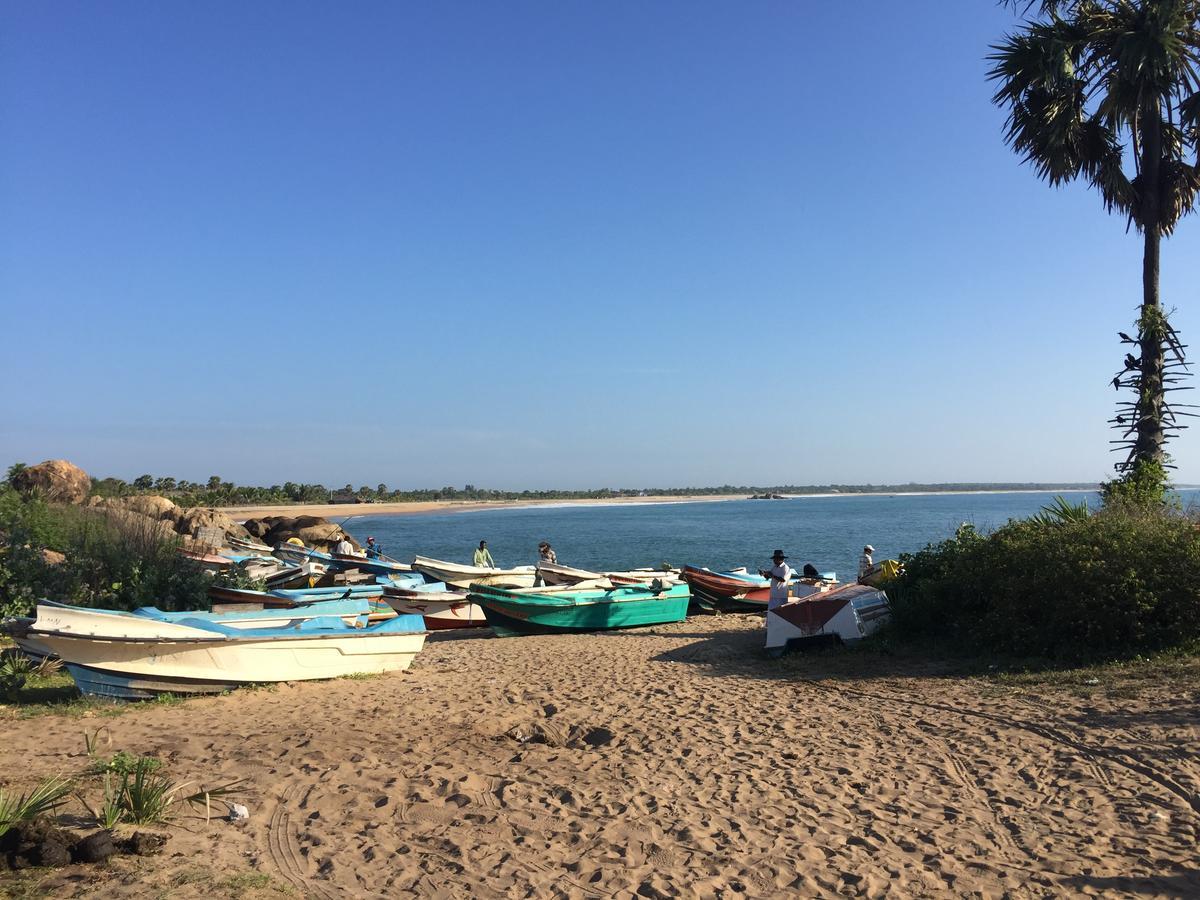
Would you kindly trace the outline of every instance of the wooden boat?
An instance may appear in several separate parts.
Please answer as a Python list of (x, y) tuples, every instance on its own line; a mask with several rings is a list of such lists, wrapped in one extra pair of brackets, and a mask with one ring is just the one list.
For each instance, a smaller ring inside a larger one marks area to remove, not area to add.
[(584, 632), (650, 625), (681, 621), (686, 617), (690, 594), (687, 584), (659, 584), (583, 590), (556, 588), (506, 589), (491, 585), (477, 584), (471, 586), (470, 598), (483, 609), (489, 624), (498, 635), (508, 636), (541, 633)]
[(684, 565), (682, 576), (691, 588), (693, 600), (701, 609), (712, 612), (761, 612), (766, 610), (769, 597), (770, 584), (767, 579), (739, 571), (715, 572), (705, 568)]
[(196, 617), (167, 621), (130, 615), (99, 618), (73, 608), (40, 604), (31, 634), (61, 657), (83, 693), (126, 699), (147, 699), (161, 693), (216, 693), (244, 684), (323, 679), (359, 673), (376, 673), (406, 669), (423, 645), (426, 635), (423, 619), (402, 615), (368, 627), (349, 626), (336, 615), (301, 620), (286, 626), (262, 628), (236, 628)]
[(788, 650), (800, 649), (817, 644), (852, 642), (871, 634), (891, 616), (891, 610), (885, 593), (868, 585), (851, 584), (787, 602), (770, 610), (766, 617), (767, 634), (765, 647), (769, 655), (780, 655)]
[(135, 636), (155, 633), (154, 627), (145, 622), (179, 622), (185, 620), (205, 621), (234, 628), (279, 627), (294, 624), (302, 620), (334, 616), (351, 625), (366, 626), (372, 613), (371, 602), (365, 598), (339, 598), (283, 607), (260, 605), (258, 609), (237, 609), (230, 607), (216, 607), (212, 613), (201, 610), (166, 611), (153, 607), (143, 607), (130, 611), (85, 608), (43, 600), (38, 606), (56, 610), (65, 629), (91, 634), (105, 632)]
[(282, 543), (271, 552), (277, 558), (296, 565), (312, 562), (327, 566), (334, 562), (334, 557), (330, 554), (300, 545)]
[(327, 570), (323, 565), (316, 563), (306, 563), (288, 568), (266, 579), (266, 585), (269, 590), (311, 587), (326, 576)]
[(180, 546), (177, 551), (180, 555), (195, 562), (205, 569), (215, 571), (226, 570), (235, 564), (230, 558), (218, 554), (188, 549)]
[(384, 599), (398, 615), (421, 615), (424, 619), (426, 627), (430, 631), (462, 628), (487, 627), (487, 622), (482, 608), (471, 601), (467, 592), (446, 590), (443, 584), (441, 590), (420, 590), (398, 587), (385, 587)]
[(338, 571), (344, 571), (348, 569), (357, 569), (362, 572), (378, 575), (392, 576), (402, 574), (412, 574), (414, 569), (411, 565), (377, 557), (375, 558), (364, 556), (339, 554), (335, 553), (332, 556), (334, 565)]
[(227, 540), (230, 547), (237, 551), (245, 553), (252, 553), (267, 556), (271, 556), (273, 552), (272, 547), (257, 541), (228, 536)]
[(575, 568), (554, 563), (539, 562), (536, 567), (536, 573), (546, 585), (572, 585), (587, 581), (597, 581), (606, 578), (603, 574)]
[(412, 562), (412, 567), (428, 577), (462, 589), (468, 588), (474, 583), (513, 587), (532, 587), (536, 578), (536, 569), (532, 565), (511, 569), (489, 569), (418, 556)]

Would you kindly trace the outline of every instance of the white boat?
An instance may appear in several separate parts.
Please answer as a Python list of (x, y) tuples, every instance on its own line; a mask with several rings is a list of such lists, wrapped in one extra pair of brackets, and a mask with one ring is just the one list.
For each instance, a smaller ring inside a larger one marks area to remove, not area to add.
[(468, 593), (464, 591), (438, 591), (392, 590), (385, 591), (384, 598), (398, 615), (422, 615), (427, 630), (440, 630), (477, 627), (486, 627), (487, 623), (482, 608), (468, 599)]
[(615, 572), (594, 572), (553, 563), (539, 562), (536, 568), (537, 573), (546, 585), (559, 585), (568, 586), (589, 583), (601, 584), (607, 582), (612, 585), (629, 585), (646, 584), (657, 580), (676, 583), (680, 582), (679, 573), (663, 570), (643, 569)]
[(885, 592), (866, 585), (852, 584), (826, 591), (813, 593), (768, 610), (766, 618), (767, 631), (765, 648), (769, 655), (779, 655), (787, 651), (817, 644), (851, 642), (871, 634), (890, 617), (891, 612)]
[(108, 614), (42, 603), (30, 635), (62, 659), (83, 693), (127, 699), (144, 699), (160, 693), (213, 693), (246, 684), (325, 679), (360, 673), (377, 673), (407, 669), (425, 641), (424, 620), (409, 616), (398, 616), (368, 627), (353, 627), (335, 615), (297, 620), (285, 626), (236, 628), (208, 619), (182, 617), (170, 621), (134, 615)]
[(418, 556), (412, 562), (412, 568), (434, 579), (461, 589), (468, 588), (474, 583), (498, 586), (523, 587), (532, 587), (536, 578), (536, 569), (532, 566), (526, 566), (509, 569), (500, 569), (479, 567)]

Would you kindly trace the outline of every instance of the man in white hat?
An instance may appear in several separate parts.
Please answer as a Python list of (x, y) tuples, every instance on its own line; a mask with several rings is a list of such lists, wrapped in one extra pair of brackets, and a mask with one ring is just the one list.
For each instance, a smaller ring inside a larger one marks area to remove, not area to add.
[(773, 609), (787, 602), (788, 598), (788, 583), (794, 574), (787, 562), (787, 558), (779, 548), (772, 555), (772, 568), (768, 570), (760, 570), (760, 576), (770, 579), (770, 589), (768, 601), (768, 610)]
[(872, 555), (875, 552), (873, 546), (868, 544), (864, 548), (863, 553), (859, 560), (858, 567), (858, 579), (861, 581), (874, 566)]

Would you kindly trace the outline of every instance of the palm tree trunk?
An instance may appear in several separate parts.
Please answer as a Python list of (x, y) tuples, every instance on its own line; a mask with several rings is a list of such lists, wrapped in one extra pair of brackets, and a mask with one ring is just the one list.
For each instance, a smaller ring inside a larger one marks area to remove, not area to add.
[(1138, 211), (1144, 237), (1143, 268), (1143, 298), (1140, 320), (1141, 374), (1137, 413), (1137, 431), (1133, 462), (1161, 462), (1164, 456), (1165, 434), (1163, 415), (1165, 397), (1163, 376), (1164, 368), (1164, 335), (1161, 330), (1162, 317), (1159, 287), (1161, 239), (1162, 235), (1160, 210), (1161, 108), (1157, 103), (1147, 103), (1142, 110), (1141, 194)]

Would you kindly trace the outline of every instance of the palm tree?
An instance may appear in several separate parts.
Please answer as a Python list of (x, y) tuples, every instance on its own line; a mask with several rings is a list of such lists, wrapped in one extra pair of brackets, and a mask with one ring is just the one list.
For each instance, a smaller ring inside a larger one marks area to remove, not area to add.
[(1164, 445), (1177, 420), (1166, 395), (1175, 380), (1171, 370), (1183, 365), (1183, 348), (1162, 310), (1159, 287), (1161, 241), (1195, 205), (1200, 178), (1200, 0), (1006, 0), (1012, 7), (1037, 14), (992, 49), (989, 78), (999, 83), (993, 101), (1009, 110), (1005, 141), (1049, 183), (1056, 186), (1081, 178), (1098, 190), (1108, 211), (1124, 214), (1143, 237), (1143, 294), (1136, 338), (1121, 333), (1122, 340), (1140, 349), (1140, 358), (1127, 353), (1124, 370), (1113, 380), (1114, 388), (1131, 387), (1137, 395), (1113, 420), (1130, 455), (1116, 468), (1129, 477), (1148, 464), (1161, 470), (1166, 461)]

